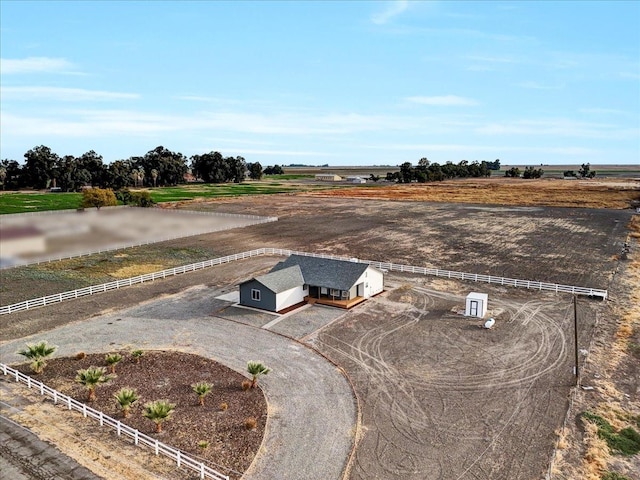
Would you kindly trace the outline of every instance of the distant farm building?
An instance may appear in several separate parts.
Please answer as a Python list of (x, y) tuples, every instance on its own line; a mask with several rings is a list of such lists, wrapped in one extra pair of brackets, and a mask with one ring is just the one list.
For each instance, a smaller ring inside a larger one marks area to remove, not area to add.
[(293, 255), (279, 263), (267, 274), (255, 277), (240, 284), (240, 304), (274, 312), (283, 312), (305, 302), (325, 304), (342, 308), (349, 308), (383, 291), (384, 277), (383, 272), (369, 265), (352, 261), (336, 260)]
[(367, 183), (366, 179), (364, 179), (358, 176), (349, 176), (346, 178), (347, 182), (357, 184), (365, 184)]
[(486, 315), (487, 311), (488, 301), (488, 294), (472, 292), (466, 297), (465, 316), (470, 316), (475, 317), (482, 318)]
[(340, 175), (334, 174), (316, 174), (315, 176), (315, 180), (320, 181), (326, 181), (333, 182), (342, 181), (342, 177)]

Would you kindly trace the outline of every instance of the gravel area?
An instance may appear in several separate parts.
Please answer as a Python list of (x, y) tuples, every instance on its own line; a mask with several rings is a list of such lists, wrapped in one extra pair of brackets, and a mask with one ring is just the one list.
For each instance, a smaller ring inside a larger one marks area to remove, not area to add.
[(269, 416), (261, 449), (245, 477), (251, 480), (274, 479), (323, 479), (340, 478), (352, 448), (357, 415), (354, 395), (348, 381), (336, 367), (308, 347), (269, 331), (214, 317), (212, 313), (220, 301), (214, 298), (222, 292), (212, 288), (210, 294), (203, 295), (204, 286), (197, 286), (176, 294), (163, 296), (134, 307), (113, 312), (53, 329), (43, 334), (5, 343), (0, 348), (0, 356), (6, 364), (22, 360), (15, 352), (27, 342), (46, 338), (49, 342), (59, 346), (57, 356), (73, 355), (80, 350), (88, 352), (105, 352), (133, 347), (148, 349), (172, 349), (198, 354), (215, 360), (243, 374), (248, 360), (261, 360), (273, 370), (260, 381), (268, 403)]

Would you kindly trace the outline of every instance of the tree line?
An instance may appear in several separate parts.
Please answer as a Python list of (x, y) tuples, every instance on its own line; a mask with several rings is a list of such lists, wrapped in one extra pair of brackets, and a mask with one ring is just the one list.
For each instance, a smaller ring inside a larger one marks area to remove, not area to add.
[(209, 183), (243, 182), (247, 171), (251, 179), (260, 179), (264, 173), (268, 174), (283, 173), (282, 168), (277, 165), (266, 168), (264, 172), (259, 162), (247, 163), (242, 156), (225, 157), (219, 152), (211, 152), (200, 155), (194, 155), (188, 158), (181, 153), (172, 151), (162, 146), (149, 151), (143, 156), (135, 156), (105, 164), (102, 156), (92, 150), (77, 157), (71, 155), (59, 156), (46, 146), (42, 145), (33, 148), (24, 154), (25, 160), (23, 166), (16, 160), (3, 159), (0, 163), (0, 182), (3, 188), (13, 190), (24, 188), (42, 189), (53, 188), (60, 191), (68, 192), (79, 191), (88, 186), (118, 191), (130, 187), (140, 187), (173, 186), (186, 182), (185, 176), (190, 170), (196, 180), (202, 180)]
[[(396, 172), (388, 172), (386, 176), (386, 181), (393, 181), (399, 183), (406, 183), (417, 182), (422, 183), (430, 181), (442, 181), (446, 179), (474, 177), (489, 177), (492, 171), (500, 169), (500, 160), (498, 159), (492, 162), (484, 161), (479, 162), (477, 161), (470, 162), (464, 159), (457, 164), (450, 162), (446, 162), (443, 166), (436, 162), (432, 163), (425, 156), (419, 160), (418, 164), (414, 167), (411, 162), (406, 162), (400, 165), (400, 171)], [(377, 181), (374, 177), (372, 180)]]

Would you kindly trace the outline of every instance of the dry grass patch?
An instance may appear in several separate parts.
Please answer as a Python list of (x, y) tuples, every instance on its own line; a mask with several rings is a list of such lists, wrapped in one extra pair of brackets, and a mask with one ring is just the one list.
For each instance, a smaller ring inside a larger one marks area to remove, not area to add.
[(122, 278), (128, 278), (155, 272), (163, 270), (164, 266), (161, 264), (135, 264), (122, 267), (109, 274), (113, 277), (121, 279)]
[(624, 209), (629, 208), (631, 201), (640, 199), (640, 187), (633, 183), (610, 186), (604, 185), (589, 181), (567, 181), (555, 179), (528, 180), (500, 178), (472, 179), (453, 180), (436, 183), (395, 185), (370, 188), (348, 188), (336, 190), (305, 193), (303, 195), (414, 201), (510, 205)]

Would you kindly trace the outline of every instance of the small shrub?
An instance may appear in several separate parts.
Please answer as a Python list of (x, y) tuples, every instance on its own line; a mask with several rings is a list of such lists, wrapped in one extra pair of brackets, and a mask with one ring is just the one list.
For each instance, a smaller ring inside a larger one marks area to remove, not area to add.
[(242, 383), (242, 390), (244, 391), (248, 391), (250, 388), (251, 390), (252, 382), (248, 380), (244, 380)]
[(225, 402), (224, 402), (219, 405), (219, 407), (220, 411), (224, 412), (225, 411), (228, 409), (228, 404)]
[(615, 453), (630, 456), (640, 452), (640, 434), (634, 428), (630, 427), (625, 428), (616, 433), (612, 425), (606, 420), (600, 416), (589, 412), (583, 412), (582, 417), (598, 426), (598, 435), (601, 439), (605, 440), (609, 449)]
[(140, 362), (140, 358), (144, 355), (144, 351), (140, 349), (136, 349), (131, 352), (131, 354), (134, 358), (136, 363), (138, 363)]
[(616, 472), (606, 472), (601, 476), (601, 480), (631, 480), (630, 478), (626, 476)]
[(123, 357), (119, 354), (117, 353), (113, 353), (115, 354), (107, 354), (105, 357), (105, 362), (110, 366), (110, 370), (112, 374), (114, 374), (116, 365), (118, 363), (122, 360)]
[(78, 352), (75, 357), (77, 361), (78, 360), (81, 360), (85, 358), (86, 357), (86, 353), (84, 352)]
[(247, 430), (254, 430), (257, 426), (257, 420), (253, 417), (249, 417), (244, 420), (244, 425)]
[(205, 450), (209, 447), (210, 443), (211, 442), (204, 440), (198, 441), (198, 444), (197, 444), (200, 449)]

